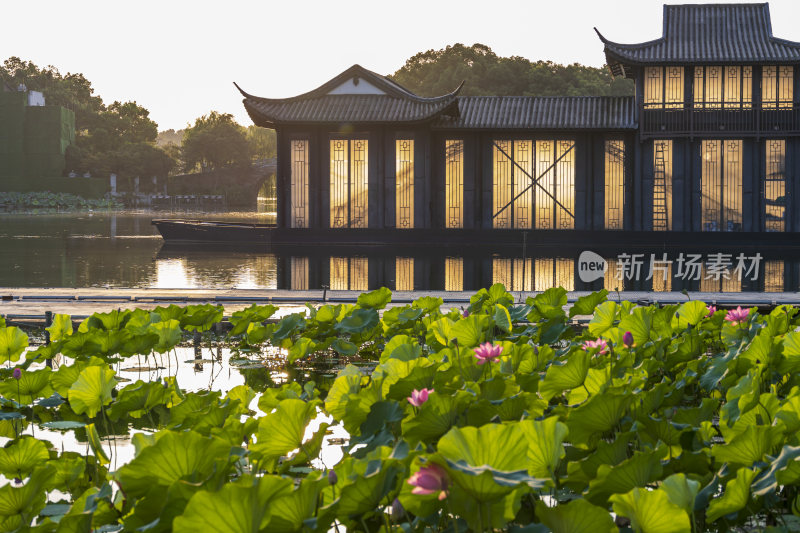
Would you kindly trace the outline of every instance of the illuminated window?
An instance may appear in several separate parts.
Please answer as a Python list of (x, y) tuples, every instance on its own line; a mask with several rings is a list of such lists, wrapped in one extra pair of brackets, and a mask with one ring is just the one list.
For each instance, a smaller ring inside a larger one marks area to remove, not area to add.
[(395, 290), (400, 291), (414, 291), (414, 259), (410, 257), (396, 257), (395, 272)]
[(605, 229), (623, 229), (624, 199), (625, 195), (624, 170), (624, 140), (606, 140), (605, 145), (605, 187), (604, 191), (605, 215)]
[(793, 108), (793, 66), (764, 66), (762, 69), (761, 89), (762, 93), (762, 106), (764, 109)]
[(574, 187), (575, 183), (574, 160), (574, 141), (557, 141), (547, 140), (535, 142), (536, 157), (535, 172), (536, 180), (535, 205), (537, 229), (574, 229)]
[(335, 228), (368, 228), (368, 141), (364, 139), (331, 139), (330, 144), (330, 227)]
[(668, 292), (672, 290), (672, 263), (666, 264), (662, 262), (657, 269), (654, 268), (652, 279), (652, 290), (655, 292)]
[(703, 140), (701, 150), (702, 164), (701, 187), (702, 231), (740, 231), (742, 222), (742, 163), (741, 159), (742, 145), (742, 140)]
[(531, 291), (533, 275), (532, 268), (532, 259), (527, 257), (524, 261), (520, 258), (505, 258), (493, 257), (492, 262), (492, 268), (493, 284), (498, 283), (502, 284), (510, 291)]
[(459, 257), (445, 257), (445, 291), (463, 291), (463, 279), (464, 263), (463, 258)]
[(290, 286), (291, 290), (309, 290), (309, 262), (307, 257), (296, 257), (292, 256), (290, 260)]
[(528, 140), (514, 141), (494, 140), (493, 145), (493, 228), (515, 228), (530, 229), (532, 225), (532, 209), (533, 189), (532, 185), (533, 177), (533, 142)]
[[(705, 292), (741, 292), (742, 284), (737, 273), (734, 272), (732, 267), (725, 272), (720, 273), (712, 272), (708, 269), (708, 263), (703, 263), (701, 270), (700, 291)], [(735, 267), (735, 259), (733, 264)]]
[(672, 140), (654, 140), (653, 206), (653, 231), (672, 231)]
[(464, 144), (463, 140), (445, 140), (446, 153), (445, 168), (445, 199), (446, 203), (445, 208), (445, 226), (448, 228), (463, 228), (463, 208), (464, 194), (463, 190), (464, 186), (463, 181), (463, 156)]
[(784, 261), (780, 260), (768, 260), (764, 262), (764, 292), (782, 292), (785, 290), (784, 285)]
[(695, 108), (716, 109), (722, 108), (731, 109), (747, 109), (752, 107), (752, 66), (707, 66), (705, 67), (694, 67), (694, 80), (693, 91)]
[(684, 68), (679, 66), (668, 66), (664, 67), (645, 67), (644, 92), (644, 102), (645, 108), (663, 108), (674, 109), (683, 108), (684, 104)]
[(291, 228), (308, 228), (308, 213), (309, 207), (308, 203), (309, 173), (309, 140), (291, 140)]
[(553, 287), (562, 287), (569, 291), (574, 290), (574, 261), (571, 259), (555, 258), (537, 258), (534, 262), (534, 291), (544, 291)]
[(765, 231), (781, 232), (785, 231), (786, 209), (786, 187), (785, 140), (766, 140), (766, 169), (764, 186), (765, 220)]
[(351, 290), (364, 291), (368, 290), (368, 259), (365, 257), (330, 257), (330, 273), (329, 286), (331, 290)]
[(414, 228), (414, 140), (403, 139), (396, 141), (396, 228)]

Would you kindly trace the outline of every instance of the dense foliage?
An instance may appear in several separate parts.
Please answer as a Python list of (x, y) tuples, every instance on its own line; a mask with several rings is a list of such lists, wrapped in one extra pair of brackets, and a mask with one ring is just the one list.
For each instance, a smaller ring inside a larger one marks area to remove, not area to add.
[(80, 196), (68, 193), (36, 192), (21, 193), (17, 192), (0, 192), (0, 208), (7, 209), (46, 209), (69, 210), (101, 209), (118, 208), (123, 206), (113, 199), (103, 199), (84, 198)]
[(533, 61), (519, 56), (499, 57), (487, 46), (478, 43), (468, 47), (462, 44), (455, 44), (444, 49), (421, 52), (408, 59), (403, 67), (393, 74), (392, 78), (413, 92), (423, 96), (437, 96), (451, 92), (463, 81), (462, 95), (580, 96), (620, 96), (633, 94), (633, 81), (626, 79), (613, 79), (608, 69), (590, 67), (578, 64), (562, 65), (547, 61)]
[[(440, 311), (441, 299), (428, 297), (381, 312), (392, 298), (387, 288), (361, 295), (356, 305), (323, 305), (270, 322), (275, 306), (254, 306), (232, 314), (229, 338), (250, 361), (240, 369), (256, 367), (264, 345), (284, 348), (289, 365), (344, 357), (363, 362), (345, 367), (330, 385), (302, 381), (260, 390), (251, 382), (226, 392), (185, 391), (174, 377), (122, 385), (116, 380), (115, 361), (172, 350), (187, 332), (207, 331), (222, 318), (223, 309), (209, 305), (112, 312), (88, 317), (74, 332), (69, 317), (58, 314), (48, 332), (51, 344), (27, 351), (28, 337), (16, 327), (0, 327), (0, 360), (18, 365), (3, 370), (0, 430), (9, 440), (0, 451), (0, 474), (17, 480), (0, 488), (0, 528), (7, 530), (84, 531), (113, 525), (127, 531), (326, 532), (335, 524), (351, 531), (520, 531), (570, 533), (613, 531), (629, 526), (635, 532), (726, 531), (739, 526), (776, 532), (795, 530), (800, 478), (800, 337), (798, 309), (780, 306), (766, 316), (753, 310), (717, 311), (698, 301), (662, 307), (607, 301), (605, 290), (579, 299), (566, 314), (566, 292), (556, 287), (518, 305), (500, 284), (474, 294), (467, 310)], [(342, 460), (322, 471), (318, 458), (329, 426), (341, 423), (351, 437)], [(86, 445), (86, 453), (66, 452), (32, 435), (36, 425), (72, 433)], [(111, 472), (109, 433), (130, 432), (137, 451), (132, 461)], [(40, 365), (59, 351), (71, 361), (54, 370)], [(578, 327), (571, 318), (592, 314), (587, 327)]]

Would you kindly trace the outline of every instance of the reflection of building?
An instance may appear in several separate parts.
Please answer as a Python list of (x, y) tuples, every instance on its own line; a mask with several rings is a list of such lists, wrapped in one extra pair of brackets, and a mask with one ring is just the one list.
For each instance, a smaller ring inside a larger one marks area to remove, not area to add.
[(309, 93), (279, 101), (244, 94), (244, 104), (256, 125), (275, 128), (278, 133), (278, 226), (323, 232), (374, 229), (403, 240), (403, 231), (415, 229), (450, 230), (597, 230), (731, 232), (799, 231), (800, 219), (792, 186), (800, 159), (793, 157), (800, 135), (800, 103), (794, 87), (800, 61), (800, 44), (772, 37), (768, 4), (664, 6), (664, 36), (641, 44), (618, 44), (601, 37), (610, 69), (617, 75), (635, 79), (636, 97), (588, 97), (460, 96), (458, 91), (429, 99), (417, 96), (387, 78), (356, 65)]

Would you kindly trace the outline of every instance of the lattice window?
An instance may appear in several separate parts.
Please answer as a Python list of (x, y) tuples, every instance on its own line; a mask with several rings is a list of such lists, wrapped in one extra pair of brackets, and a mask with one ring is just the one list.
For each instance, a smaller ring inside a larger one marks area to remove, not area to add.
[(694, 67), (693, 89), (694, 101), (694, 107), (700, 109), (748, 109), (752, 107), (752, 66), (721, 66), (714, 65)]
[(502, 284), (510, 291), (531, 291), (533, 278), (533, 262), (531, 258), (505, 258), (493, 257), (492, 262), (492, 270), (493, 284), (498, 283)]
[(661, 108), (676, 109), (683, 108), (684, 104), (684, 68), (680, 66), (668, 66), (662, 67), (646, 67), (644, 77), (644, 104), (645, 108)]
[(414, 291), (414, 257), (396, 257), (395, 268), (395, 290), (400, 291)]
[(793, 66), (788, 66), (766, 66), (762, 67), (762, 78), (761, 82), (762, 102), (763, 109), (793, 108)]
[(462, 257), (445, 257), (445, 291), (463, 291), (464, 261)]
[(291, 228), (307, 228), (309, 223), (308, 219), (309, 207), (308, 197), (309, 197), (309, 140), (292, 140), (290, 144), (291, 156)]
[(464, 176), (463, 172), (464, 140), (445, 140), (445, 226), (448, 228), (463, 228), (464, 220), (463, 204), (464, 202)]
[(532, 227), (532, 219), (531, 215), (533, 194), (532, 180), (533, 172), (533, 141), (527, 140), (494, 140), (493, 145), (493, 212), (497, 214), (493, 218), (493, 228), (517, 228), (528, 229)]
[(331, 290), (344, 290), (365, 291), (369, 289), (368, 268), (368, 257), (330, 257), (330, 269), (329, 286)]
[(414, 227), (414, 139), (402, 139), (396, 141), (396, 227), (405, 229)]
[(335, 228), (368, 228), (368, 141), (364, 139), (331, 139), (330, 144), (330, 227)]
[(701, 189), (702, 231), (741, 231), (742, 219), (742, 163), (741, 159), (742, 145), (742, 140), (703, 140), (701, 146), (702, 167)]
[(562, 258), (536, 258), (534, 261), (534, 291), (544, 291), (553, 287), (562, 287), (569, 291), (574, 290), (574, 260)]
[(763, 193), (764, 197), (764, 230), (774, 232), (785, 232), (786, 220), (786, 168), (785, 159), (786, 155), (785, 140), (767, 140), (765, 144), (766, 156), (766, 168)]
[(625, 187), (624, 157), (625, 149), (624, 140), (606, 140), (605, 145), (605, 178), (604, 195), (605, 229), (616, 230), (623, 230)]

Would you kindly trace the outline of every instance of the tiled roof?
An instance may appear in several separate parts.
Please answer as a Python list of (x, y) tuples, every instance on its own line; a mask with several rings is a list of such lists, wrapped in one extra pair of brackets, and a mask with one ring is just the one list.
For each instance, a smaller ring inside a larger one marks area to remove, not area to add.
[(469, 96), (458, 98), (459, 114), (458, 118), (439, 117), (432, 126), (437, 129), (544, 129), (553, 130), (600, 129), (619, 130), (636, 128), (634, 97), (542, 97), (520, 96)]
[(663, 36), (659, 39), (637, 44), (622, 44), (613, 42), (598, 34), (605, 45), (605, 51), (608, 62), (617, 73), (621, 73), (621, 65), (630, 64), (731, 62), (740, 63), (781, 62), (800, 61), (800, 43), (773, 37), (768, 4), (720, 4), (664, 5)]
[[(398, 122), (412, 123), (428, 121), (441, 114), (457, 114), (456, 95), (461, 87), (449, 94), (433, 98), (425, 98), (417, 96), (390, 79), (363, 68), (355, 65), (313, 91), (292, 98), (280, 99), (270, 99), (253, 96), (239, 89), (244, 97), (243, 104), (256, 125), (270, 127), (281, 124), (381, 123)], [(384, 94), (329, 94), (343, 83), (354, 78), (366, 80)]]

